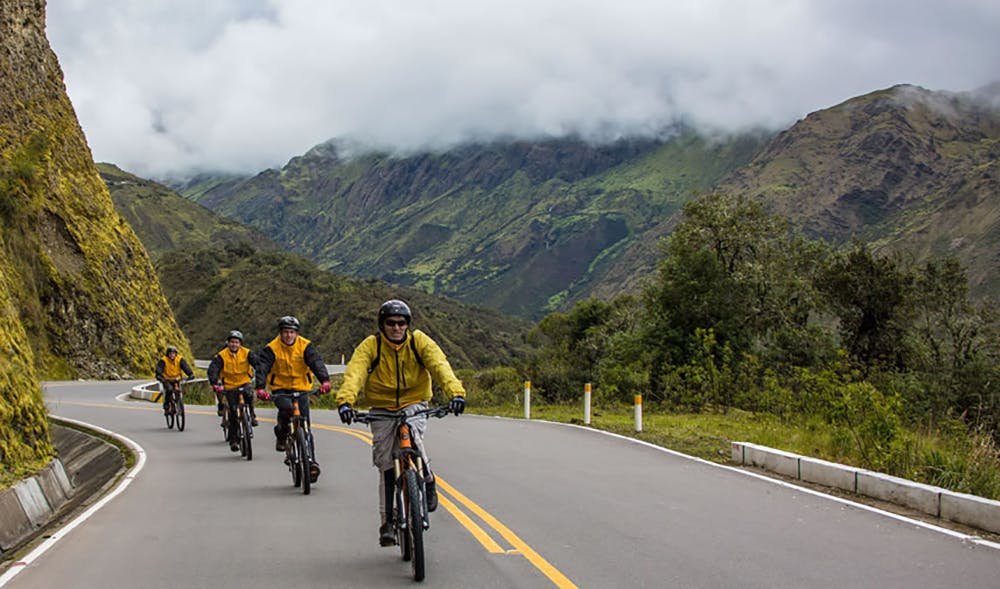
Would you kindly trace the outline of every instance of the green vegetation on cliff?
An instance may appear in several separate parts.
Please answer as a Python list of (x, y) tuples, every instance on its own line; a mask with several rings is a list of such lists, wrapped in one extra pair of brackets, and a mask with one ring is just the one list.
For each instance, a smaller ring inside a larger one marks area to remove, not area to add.
[(23, 474), (44, 463), (52, 454), (38, 379), (90, 377), (115, 378), (149, 374), (166, 341), (188, 350), (187, 342), (174, 320), (141, 242), (116, 211), (96, 169), (62, 82), (62, 72), (45, 36), (44, 3), (31, 0), (0, 2), (0, 273), (3, 295), (0, 299), (0, 339), (5, 347), (0, 354), (0, 436), (5, 478)]

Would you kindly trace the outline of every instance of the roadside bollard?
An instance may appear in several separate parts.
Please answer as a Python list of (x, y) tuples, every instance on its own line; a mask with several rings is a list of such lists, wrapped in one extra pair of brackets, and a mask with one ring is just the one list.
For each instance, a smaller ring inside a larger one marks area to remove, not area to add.
[(524, 419), (530, 419), (530, 406), (531, 384), (527, 379), (524, 383)]
[(591, 421), (591, 402), (592, 386), (589, 382), (585, 384), (584, 391), (584, 425), (590, 425)]
[(642, 398), (641, 394), (636, 394), (634, 397), (635, 427), (635, 432), (642, 432)]

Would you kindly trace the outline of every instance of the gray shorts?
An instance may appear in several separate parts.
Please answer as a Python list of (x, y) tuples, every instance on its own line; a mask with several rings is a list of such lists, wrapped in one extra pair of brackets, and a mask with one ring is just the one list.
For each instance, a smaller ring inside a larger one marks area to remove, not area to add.
[[(369, 423), (373, 436), (373, 464), (381, 471), (393, 469), (393, 451), (397, 444), (394, 420), (380, 420)], [(410, 419), (411, 437), (422, 458), (429, 468), (429, 459), (425, 449), (423, 438), (426, 430), (427, 422), (426, 414)], [(406, 407), (403, 410), (408, 416), (429, 406), (426, 402), (420, 402)], [(393, 412), (381, 409), (373, 409), (368, 412), (372, 415), (381, 415), (392, 414)]]

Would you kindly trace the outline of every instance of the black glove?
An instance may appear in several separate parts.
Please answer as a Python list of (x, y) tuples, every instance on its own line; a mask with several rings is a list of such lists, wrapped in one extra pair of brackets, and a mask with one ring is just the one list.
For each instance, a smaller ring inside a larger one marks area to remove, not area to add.
[(354, 411), (350, 403), (345, 403), (338, 406), (338, 411), (341, 421), (345, 424), (351, 424), (354, 419)]
[(464, 412), (465, 404), (465, 398), (462, 396), (456, 396), (451, 399), (449, 406), (450, 411), (456, 415), (458, 415)]

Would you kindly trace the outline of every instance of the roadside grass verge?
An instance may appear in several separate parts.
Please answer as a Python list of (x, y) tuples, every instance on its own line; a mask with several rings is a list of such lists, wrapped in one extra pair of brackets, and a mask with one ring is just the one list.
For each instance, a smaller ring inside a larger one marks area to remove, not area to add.
[[(1000, 500), (1000, 460), (996, 446), (988, 435), (968, 432), (963, 428), (940, 430), (902, 429), (892, 444), (877, 450), (878, 464), (870, 464), (873, 453), (871, 448), (864, 448), (856, 433), (848, 428), (831, 424), (818, 417), (803, 417), (797, 420), (784, 420), (774, 415), (737, 410), (715, 413), (671, 413), (657, 407), (645, 406), (642, 418), (642, 432), (635, 432), (634, 408), (630, 405), (593, 407), (590, 427), (634, 438), (717, 463), (731, 463), (731, 441), (753, 443), (794, 453), (881, 472), (959, 492)], [(532, 404), (531, 419), (583, 425), (583, 404)], [(473, 413), (523, 419), (523, 405), (512, 404), (477, 406), (473, 403), (468, 410)]]

